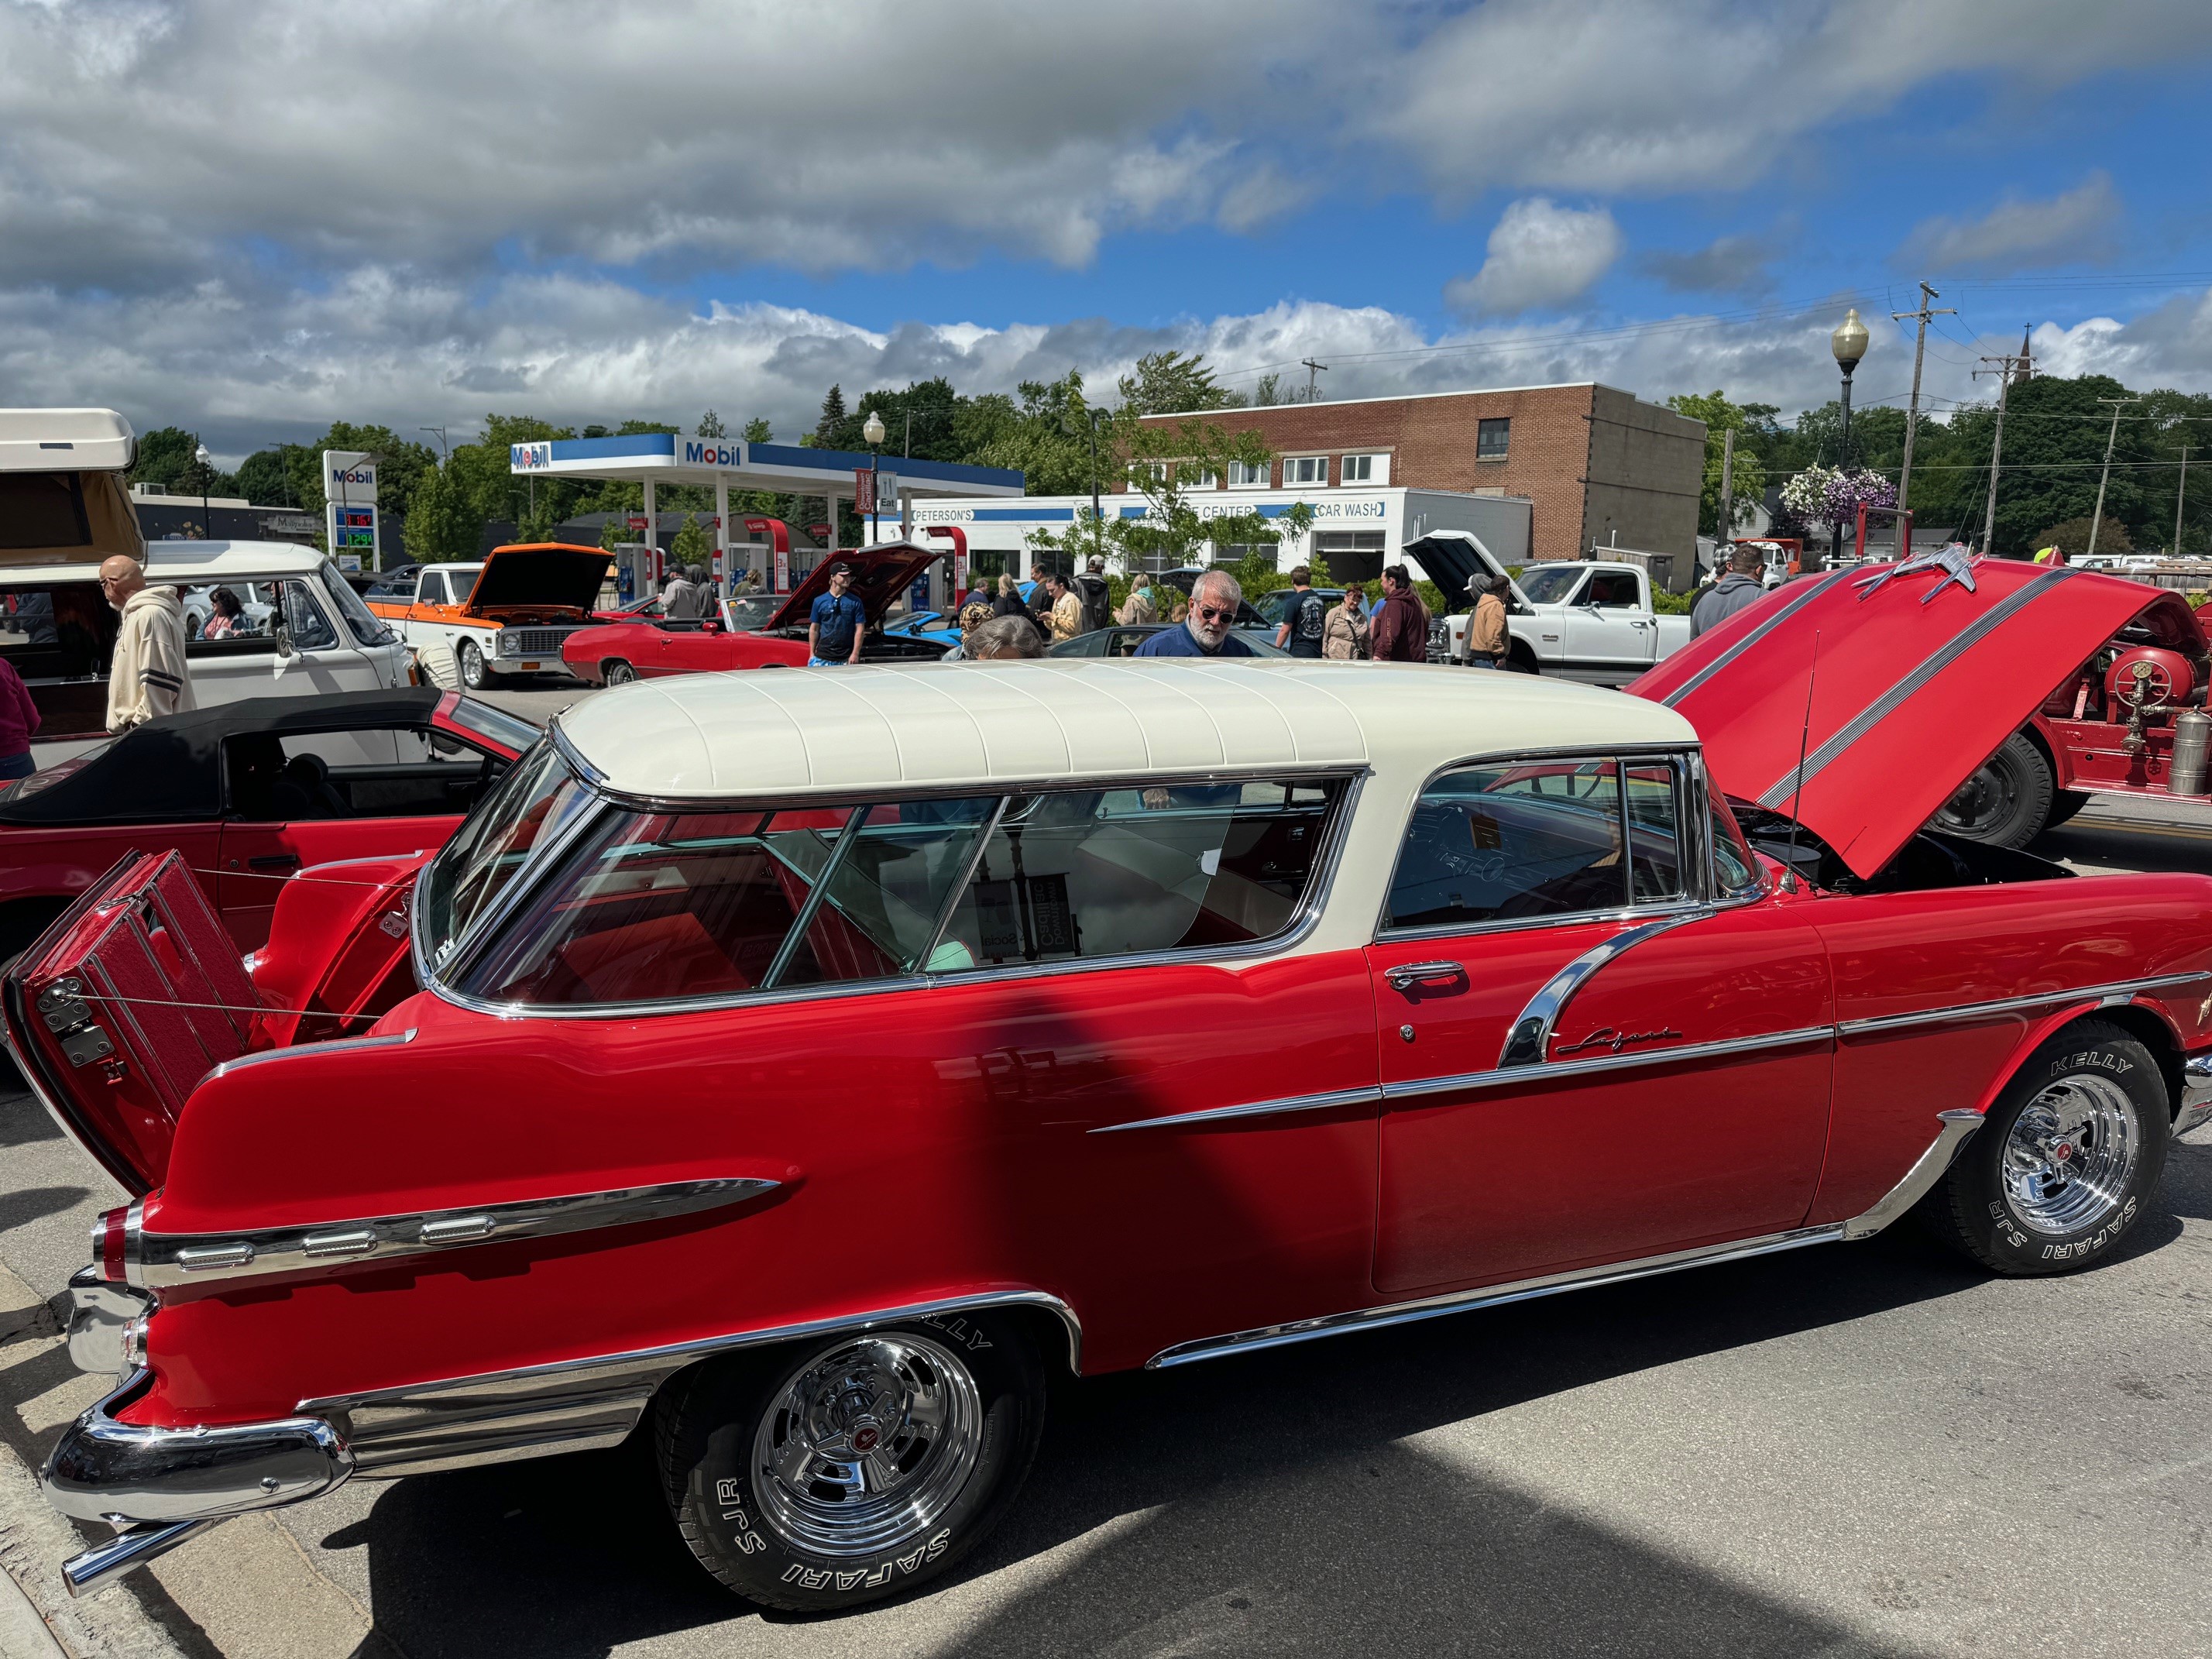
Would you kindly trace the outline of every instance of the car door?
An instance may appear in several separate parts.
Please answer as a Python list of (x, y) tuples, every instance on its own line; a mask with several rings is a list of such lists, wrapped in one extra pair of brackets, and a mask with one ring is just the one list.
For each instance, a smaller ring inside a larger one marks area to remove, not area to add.
[[(222, 829), (217, 903), (223, 921), (242, 951), (256, 949), (268, 939), (271, 915), (284, 883), (304, 867), (441, 848), (502, 763), (487, 751), (471, 749), (462, 758), (422, 748), (412, 729), (376, 729), (232, 739), (226, 746), (227, 814)], [(388, 762), (327, 758), (352, 744), (370, 750), (397, 751), (404, 737), (415, 759)], [(328, 777), (321, 788), (306, 782), (311, 766), (295, 781), (289, 768), (304, 756), (321, 762)], [(453, 733), (441, 732), (440, 743), (447, 751), (464, 746)]]
[(1723, 897), (1714, 868), (1714, 830), (1693, 756), (1676, 755), (1474, 763), (1434, 779), (1411, 814), (1371, 962), (1385, 1100), (1380, 1137), (1376, 1289), (1394, 1296), (1521, 1278), (1790, 1229), (1802, 1221), (1816, 1186), (1826, 1130), (1832, 1037), (1827, 958), (1814, 931), (1750, 884), (1748, 854), (1724, 847), (1741, 896)]
[(1640, 668), (1656, 661), (1656, 632), (1649, 626), (1650, 617), (1643, 610), (1639, 585), (1633, 572), (1595, 569), (1565, 616), (1565, 646), (1569, 661), (1605, 667)]

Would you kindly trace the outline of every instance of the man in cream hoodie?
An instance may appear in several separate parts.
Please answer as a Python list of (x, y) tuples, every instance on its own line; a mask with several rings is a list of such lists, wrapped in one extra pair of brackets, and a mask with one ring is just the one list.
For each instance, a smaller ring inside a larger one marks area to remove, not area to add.
[(107, 730), (118, 734), (160, 716), (191, 710), (196, 707), (186, 662), (182, 606), (174, 587), (148, 587), (143, 566), (129, 556), (118, 555), (101, 563), (99, 578), (107, 603), (122, 613), (121, 629), (114, 646), (106, 715)]

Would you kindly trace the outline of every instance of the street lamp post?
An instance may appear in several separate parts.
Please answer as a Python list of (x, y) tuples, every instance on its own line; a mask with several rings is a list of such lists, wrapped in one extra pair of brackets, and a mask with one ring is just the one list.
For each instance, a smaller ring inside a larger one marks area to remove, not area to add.
[(871, 447), (872, 453), (870, 517), (870, 543), (872, 546), (880, 539), (876, 500), (876, 474), (880, 464), (880, 447), (886, 435), (886, 429), (878, 413), (872, 410), (864, 428), (864, 436)]
[(201, 527), (203, 538), (211, 540), (211, 515), (209, 502), (209, 487), (211, 455), (203, 442), (197, 442), (194, 458), (203, 487), (203, 517)]
[[(1846, 471), (1850, 469), (1850, 395), (1853, 374), (1869, 347), (1869, 335), (1855, 308), (1850, 308), (1845, 319), (1832, 333), (1832, 351), (1842, 374), (1839, 471)], [(1837, 520), (1832, 528), (1831, 557), (1840, 557), (1841, 520)]]
[(1097, 431), (1100, 420), (1111, 418), (1105, 410), (1092, 407), (1087, 413), (1087, 424), (1089, 434), (1091, 492), (1093, 514), (1092, 523), (1095, 550), (1103, 558), (1103, 521), (1097, 465)]

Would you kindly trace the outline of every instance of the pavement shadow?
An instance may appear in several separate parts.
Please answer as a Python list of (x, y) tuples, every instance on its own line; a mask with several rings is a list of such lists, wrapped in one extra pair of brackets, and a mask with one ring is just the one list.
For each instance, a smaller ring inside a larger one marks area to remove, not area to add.
[[(1840, 1654), (1877, 1651), (1845, 1630), (1423, 1455), (1402, 1442), (1425, 1431), (1620, 1375), (1947, 1297), (1984, 1280), (1905, 1228), (1863, 1246), (1811, 1250), (1177, 1370), (1071, 1382), (1058, 1393), (1036, 1468), (1018, 1509), (963, 1577), (995, 1573), (1065, 1548), (1043, 1584), (1026, 1574), (952, 1644), (963, 1654), (1343, 1651), (1354, 1644), (1433, 1651), (1442, 1632), (1462, 1651)], [(849, 1622), (885, 1620), (879, 1638), (904, 1651), (915, 1639), (891, 1610), (849, 1616), (810, 1635), (808, 1620), (759, 1613), (729, 1597), (692, 1563), (665, 1513), (641, 1439), (617, 1450), (400, 1481), (325, 1547), (366, 1546), (377, 1630), (412, 1659), (448, 1655), (600, 1656), (626, 1643), (752, 1618), (786, 1626), (778, 1647), (871, 1645)]]
[(15, 1228), (70, 1210), (90, 1196), (90, 1189), (73, 1185), (26, 1188), (0, 1194), (0, 1231)]
[(63, 1133), (31, 1094), (22, 1091), (12, 1060), (0, 1054), (0, 1146), (10, 1146), (63, 1139)]

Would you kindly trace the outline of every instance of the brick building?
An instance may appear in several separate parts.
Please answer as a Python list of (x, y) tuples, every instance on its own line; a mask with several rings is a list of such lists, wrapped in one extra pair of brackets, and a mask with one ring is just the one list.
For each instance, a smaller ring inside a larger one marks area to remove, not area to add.
[(1532, 559), (1576, 559), (1595, 543), (1676, 556), (1685, 571), (1694, 554), (1705, 446), (1705, 424), (1611, 387), (1584, 384), (1292, 404), (1212, 412), (1206, 416), (1237, 429), (1256, 428), (1279, 457), (1265, 476), (1232, 477), (1220, 489), (1397, 487), (1529, 499)]

